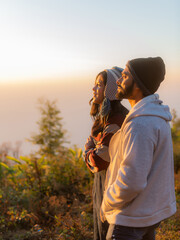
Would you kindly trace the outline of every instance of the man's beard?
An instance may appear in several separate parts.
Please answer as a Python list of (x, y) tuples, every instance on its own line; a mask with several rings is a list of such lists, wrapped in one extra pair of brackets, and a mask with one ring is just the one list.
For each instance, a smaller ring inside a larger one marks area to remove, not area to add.
[(118, 91), (117, 89), (116, 96), (116, 97), (118, 100), (127, 99), (131, 96), (133, 90), (134, 84), (134, 80), (131, 85), (126, 88), (125, 89), (120, 86), (118, 88), (122, 89), (120, 90), (122, 91)]

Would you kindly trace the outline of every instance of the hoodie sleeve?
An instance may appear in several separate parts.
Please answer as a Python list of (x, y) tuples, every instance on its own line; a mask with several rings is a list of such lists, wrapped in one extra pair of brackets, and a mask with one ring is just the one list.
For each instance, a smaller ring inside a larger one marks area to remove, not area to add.
[[(120, 165), (117, 176), (113, 184), (108, 187), (105, 192), (101, 208), (101, 216), (104, 213), (108, 214), (108, 213), (115, 209), (121, 209), (125, 207), (146, 187), (148, 174), (150, 170), (152, 164), (153, 154), (155, 146), (153, 140), (149, 137), (148, 132), (148, 127), (137, 124), (133, 126), (133, 132), (130, 130), (128, 130), (123, 134), (124, 136), (121, 150), (123, 154), (123, 158)], [(118, 152), (115, 159), (112, 159), (112, 161), (120, 161), (120, 153)]]

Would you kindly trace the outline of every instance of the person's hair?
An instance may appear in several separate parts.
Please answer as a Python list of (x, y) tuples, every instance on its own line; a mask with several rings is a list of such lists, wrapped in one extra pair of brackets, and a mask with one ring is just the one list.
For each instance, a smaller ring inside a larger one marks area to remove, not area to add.
[[(122, 105), (119, 100), (116, 100), (110, 101), (111, 105), (111, 111), (108, 116), (103, 117), (99, 115), (99, 104), (93, 103), (92, 102), (93, 99), (91, 99), (89, 103), (91, 104), (91, 107), (90, 114), (94, 121), (94, 123), (91, 130), (91, 135), (95, 137), (101, 132), (102, 132), (107, 121), (109, 117), (113, 115), (118, 112), (122, 112), (122, 111), (126, 110)], [(107, 73), (108, 72), (104, 71), (98, 74), (96, 78), (97, 79), (100, 74), (102, 76), (104, 85), (106, 85), (107, 81)]]

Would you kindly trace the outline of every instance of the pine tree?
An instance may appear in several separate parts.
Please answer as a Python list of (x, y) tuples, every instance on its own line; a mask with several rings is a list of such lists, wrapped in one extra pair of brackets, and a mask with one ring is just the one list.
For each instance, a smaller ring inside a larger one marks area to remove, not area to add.
[(65, 142), (64, 136), (65, 134), (65, 130), (63, 130), (61, 120), (63, 119), (58, 115), (60, 115), (60, 111), (58, 109), (56, 105), (56, 101), (49, 102), (51, 101), (48, 100), (40, 99), (39, 102), (39, 109), (41, 114), (41, 118), (37, 123), (39, 127), (39, 133), (37, 134), (33, 134), (30, 139), (27, 140), (31, 142), (34, 144), (39, 146), (39, 151), (37, 152), (41, 155), (57, 155)]

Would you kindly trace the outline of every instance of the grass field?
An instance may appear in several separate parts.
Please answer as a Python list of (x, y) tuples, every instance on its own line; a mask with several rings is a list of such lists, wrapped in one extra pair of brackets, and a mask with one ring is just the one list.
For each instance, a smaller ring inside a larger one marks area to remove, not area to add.
[(178, 175), (175, 175), (175, 184), (176, 194), (177, 206), (177, 210), (176, 214), (172, 217), (162, 222), (160, 226), (157, 231), (157, 240), (180, 240), (180, 171)]
[[(77, 157), (74, 151), (74, 159), (69, 166), (69, 161), (62, 164), (58, 170), (56, 160), (54, 163), (52, 179), (49, 178), (50, 170), (41, 159), (38, 166), (38, 160), (34, 166), (32, 161), (28, 163), (31, 167), (31, 171), (24, 165), (20, 165), (20, 166), (26, 174), (17, 176), (12, 174), (12, 171), (6, 176), (4, 171), (4, 178), (1, 178), (5, 185), (1, 185), (1, 189), (5, 191), (0, 193), (0, 240), (74, 240), (89, 240), (93, 239), (93, 223), (92, 200), (92, 184), (93, 180), (91, 175), (86, 171), (86, 167), (81, 159)], [(175, 186), (177, 202), (177, 211), (175, 215), (168, 219), (162, 222), (160, 226), (157, 230), (157, 240), (180, 240), (180, 171), (179, 174), (175, 176)], [(59, 172), (62, 171), (61, 174), (66, 173), (61, 180), (56, 179), (54, 175), (55, 168), (59, 178)], [(44, 171), (48, 174), (46, 179), (40, 175), (40, 170)], [(58, 185), (59, 180), (64, 181), (64, 185)], [(24, 184), (26, 181), (26, 189), (24, 189)], [(28, 182), (27, 176), (32, 181)], [(44, 194), (38, 194), (40, 190)], [(30, 188), (29, 183), (34, 185)], [(16, 179), (18, 176), (21, 181)], [(81, 180), (82, 184), (78, 185)], [(84, 169), (80, 174), (80, 170)], [(51, 191), (48, 187), (52, 187)], [(51, 168), (53, 165), (51, 161)]]

